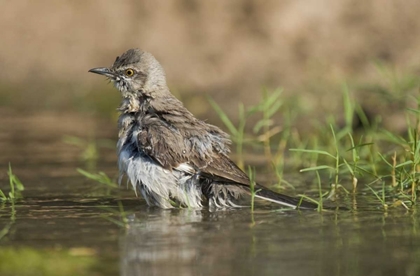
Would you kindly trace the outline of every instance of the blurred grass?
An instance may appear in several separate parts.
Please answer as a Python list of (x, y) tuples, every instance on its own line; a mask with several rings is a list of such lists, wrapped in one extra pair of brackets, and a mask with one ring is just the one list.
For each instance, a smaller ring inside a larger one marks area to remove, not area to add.
[[(383, 98), (385, 102), (399, 99), (398, 105), (406, 117), (405, 126), (399, 125), (400, 129), (405, 129), (405, 134), (392, 129), (387, 129), (380, 115), (368, 115), (347, 84), (340, 86), (342, 106), (341, 114), (326, 113), (324, 121), (316, 120), (306, 121), (306, 125), (314, 131), (305, 133), (299, 129), (297, 121), (300, 116), (289, 116), (294, 107), (286, 107), (279, 95), (279, 89), (269, 91), (263, 90), (260, 102), (250, 106), (239, 105), (239, 127), (235, 127), (233, 122), (219, 106), (212, 101), (213, 107), (236, 141), (240, 130), (240, 144), (236, 144), (239, 160), (239, 164), (244, 164), (242, 147), (250, 145), (261, 150), (275, 172), (278, 181), (275, 187), (286, 189), (283, 185), (289, 183), (283, 179), (285, 167), (288, 171), (300, 170), (301, 172), (314, 174), (312, 179), (317, 179), (318, 194), (323, 196), (317, 201), (321, 206), (324, 199), (334, 200), (338, 198), (363, 193), (377, 199), (378, 203), (386, 210), (390, 206), (394, 207), (401, 206), (408, 209), (417, 203), (417, 196), (420, 192), (419, 186), (420, 180), (420, 96), (418, 79), (394, 77), (389, 76), (387, 69), (378, 65), (381, 73), (387, 79), (382, 86), (381, 91), (390, 97)], [(246, 131), (249, 120), (253, 115), (257, 118), (251, 125), (254, 131)], [(273, 118), (278, 117), (285, 118), (283, 125), (275, 124)], [(287, 156), (286, 149), (290, 150), (291, 154)], [(324, 183), (320, 185), (320, 174)]]

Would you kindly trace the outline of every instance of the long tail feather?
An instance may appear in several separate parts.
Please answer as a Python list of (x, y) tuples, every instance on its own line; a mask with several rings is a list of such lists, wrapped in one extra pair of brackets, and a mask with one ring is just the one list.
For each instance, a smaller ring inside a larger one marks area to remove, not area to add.
[(294, 208), (301, 209), (315, 209), (319, 206), (317, 204), (303, 200), (304, 199), (292, 197), (274, 192), (262, 186), (257, 184), (255, 188), (256, 193), (255, 196), (262, 199), (282, 205)]

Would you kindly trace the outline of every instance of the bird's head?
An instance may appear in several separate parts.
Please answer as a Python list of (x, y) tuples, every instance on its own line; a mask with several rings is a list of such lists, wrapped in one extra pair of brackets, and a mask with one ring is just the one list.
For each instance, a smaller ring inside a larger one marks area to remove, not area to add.
[(114, 63), (110, 68), (102, 67), (90, 69), (89, 72), (103, 75), (113, 82), (116, 88), (121, 92), (123, 97), (138, 96), (142, 96), (155, 97), (158, 92), (166, 88), (166, 80), (164, 70), (152, 54), (143, 51), (139, 49), (131, 49), (117, 57)]

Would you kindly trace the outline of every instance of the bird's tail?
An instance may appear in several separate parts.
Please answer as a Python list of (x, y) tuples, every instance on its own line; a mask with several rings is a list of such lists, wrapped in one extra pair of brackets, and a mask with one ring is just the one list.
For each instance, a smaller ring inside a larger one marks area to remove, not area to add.
[(303, 200), (303, 198), (297, 198), (277, 193), (257, 184), (254, 189), (255, 191), (255, 197), (259, 198), (282, 205), (298, 209), (317, 209), (318, 205), (314, 203)]

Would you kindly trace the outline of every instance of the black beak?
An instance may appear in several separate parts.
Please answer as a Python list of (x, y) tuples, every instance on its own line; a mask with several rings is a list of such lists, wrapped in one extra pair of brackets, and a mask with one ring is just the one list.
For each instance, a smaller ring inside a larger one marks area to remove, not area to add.
[(114, 79), (115, 79), (116, 76), (115, 73), (111, 72), (108, 68), (101, 67), (99, 68), (93, 68), (88, 71), (88, 72), (95, 73), (101, 75), (103, 75), (109, 78)]

